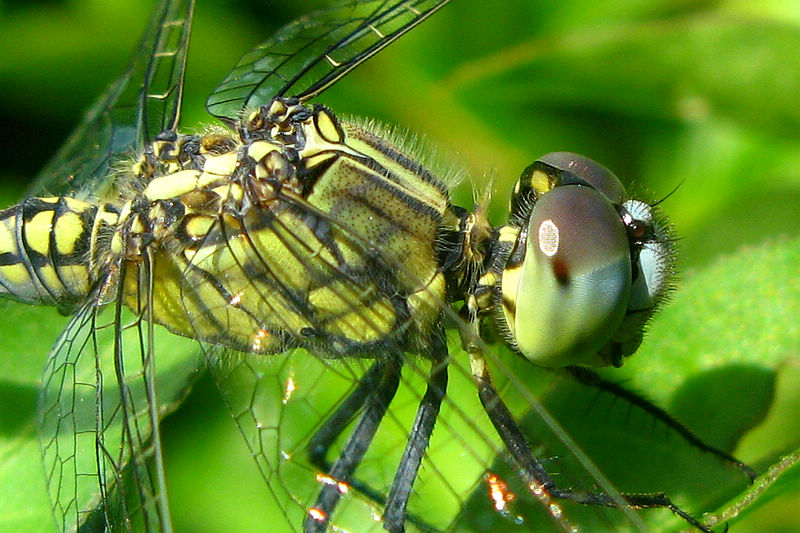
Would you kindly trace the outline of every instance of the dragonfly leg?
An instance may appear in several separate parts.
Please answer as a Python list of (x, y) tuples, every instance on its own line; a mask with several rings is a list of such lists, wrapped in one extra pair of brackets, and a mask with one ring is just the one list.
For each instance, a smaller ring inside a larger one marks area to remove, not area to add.
[(406, 509), (409, 497), (432, 433), (447, 386), (448, 378), (447, 369), (448, 355), (446, 342), (442, 335), (434, 335), (433, 357), (429, 380), (425, 395), (421, 401), (402, 457), (388, 495), (383, 520), (385, 529), (394, 533), (403, 531), (406, 520)]
[(609, 393), (621, 399), (653, 416), (683, 437), (688, 443), (698, 449), (712, 454), (740, 470), (753, 482), (759, 476), (750, 466), (729, 454), (707, 443), (667, 412), (640, 395), (602, 377), (592, 370), (582, 367), (567, 367), (567, 372), (580, 383)]
[(683, 519), (692, 526), (707, 533), (711, 533), (711, 529), (703, 525), (700, 521), (678, 507), (664, 493), (654, 493), (638, 494), (621, 493), (615, 497), (602, 493), (581, 492), (559, 488), (533, 453), (530, 444), (495, 388), (485, 362), (479, 353), (471, 351), (473, 375), (478, 387), (480, 399), (493, 425), (519, 468), (522, 479), (533, 495), (548, 504), (551, 498), (558, 498), (586, 505), (609, 507), (638, 509), (643, 508), (666, 508)]
[(382, 365), (375, 363), (370, 368), (368, 372), (361, 377), (357, 386), (347, 397), (331, 416), (329, 416), (317, 430), (311, 439), (308, 448), (309, 460), (313, 466), (324, 472), (330, 472), (331, 464), (327, 459), (327, 452), (350, 422), (362, 408), (370, 396), (376, 390), (381, 378), (381, 373), (384, 369)]
[[(345, 410), (355, 412), (357, 404), (363, 405), (363, 411), (352, 433), (348, 439), (339, 457), (328, 470), (328, 475), (333, 482), (323, 485), (315, 503), (304, 521), (304, 532), (311, 533), (327, 531), (328, 519), (343, 493), (338, 482), (349, 483), (354, 473), (370, 445), (391, 401), (394, 397), (398, 387), (401, 373), (401, 360), (395, 356), (382, 359), (378, 359), (354, 392), (359, 394)], [(368, 394), (358, 393), (361, 388), (374, 378), (376, 387)], [(319, 444), (332, 443), (337, 435), (328, 434), (319, 437)], [(342, 411), (342, 418), (348, 413)], [(316, 434), (312, 441), (318, 439)], [(337, 417), (338, 411), (332, 416)]]

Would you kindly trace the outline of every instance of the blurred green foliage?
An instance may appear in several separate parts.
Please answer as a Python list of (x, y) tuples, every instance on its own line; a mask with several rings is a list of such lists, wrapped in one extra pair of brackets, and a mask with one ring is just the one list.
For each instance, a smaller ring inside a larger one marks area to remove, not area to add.
[[(674, 301), (655, 322), (643, 351), (612, 376), (643, 392), (720, 446), (729, 446), (761, 471), (800, 445), (798, 367), (800, 356), (798, 267), (800, 224), (800, 4), (788, 1), (615, 0), (546, 2), (454, 0), (451, 5), (318, 99), (339, 113), (372, 117), (421, 134), (473, 178), (455, 189), (455, 202), (468, 207), (491, 181), (494, 187), (493, 216), (501, 220), (509, 190), (521, 170), (539, 155), (559, 149), (584, 153), (614, 170), (632, 188), (662, 202), (679, 235), (679, 276)], [(7, 140), (0, 144), (3, 205), (14, 202), (93, 100), (123, 68), (149, 15), (149, 6), (133, 0), (0, 3), (0, 120)], [(249, 531), (269, 523), (270, 498), (209, 380), (202, 380), (186, 406), (166, 421), (169, 482), (178, 531)], [(43, 362), (63, 320), (53, 312), (8, 306), (8, 325), (1, 326), (0, 389), (0, 522), (20, 530), (46, 529), (48, 509), (35, 440), (35, 394)], [(325, 2), (198, 1), (184, 108), (185, 129), (213, 121), (202, 109), (205, 97), (245, 51), (288, 21)], [(731, 520), (731, 531), (797, 531), (800, 488), (795, 467), (739, 521)], [(717, 500), (691, 504), (705, 512), (725, 502)], [(589, 424), (604, 416), (585, 406)], [(638, 490), (663, 490), (658, 480)], [(667, 477), (670, 466), (648, 467)], [(558, 411), (554, 393), (546, 407)], [(657, 528), (682, 527), (672, 521)], [(633, 471), (649, 470), (632, 462)]]

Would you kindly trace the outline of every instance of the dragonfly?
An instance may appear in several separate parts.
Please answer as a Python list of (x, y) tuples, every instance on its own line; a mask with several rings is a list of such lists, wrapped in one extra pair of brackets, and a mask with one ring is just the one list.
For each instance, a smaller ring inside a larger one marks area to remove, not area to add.
[[(353, 2), (297, 20), (248, 54), (210, 96), (206, 108), (226, 126), (197, 135), (178, 133), (193, 2), (161, 2), (128, 71), (100, 100), (42, 174), (26, 201), (5, 211), (6, 254), (2, 276), (7, 295), (26, 302), (51, 304), (73, 317), (48, 359), (40, 409), (46, 474), (57, 522), (62, 529), (117, 527), (138, 530), (171, 529), (158, 420), (184, 390), (161, 387), (172, 368), (162, 330), (200, 343), (204, 365), (209, 367), (286, 522), (298, 530), (447, 529), (477, 484), (485, 488), (502, 523), (527, 524), (525, 517), (511, 510), (510, 477), (523, 484), (514, 497), (538, 501), (558, 528), (573, 529), (557, 499), (617, 509), (624, 519), (636, 520), (629, 508), (666, 507), (700, 530), (706, 527), (662, 494), (620, 494), (595, 471), (594, 486), (576, 490), (558, 486), (535, 454), (534, 443), (495, 383), (522, 397), (526, 413), (535, 402), (500, 354), (506, 349), (522, 363), (565, 369), (580, 382), (611, 392), (651, 414), (717, 459), (752, 475), (745, 464), (703, 443), (657, 408), (583, 367), (619, 364), (639, 346), (642, 328), (664, 296), (673, 264), (669, 232), (652, 204), (628, 198), (617, 177), (596, 162), (568, 152), (543, 155), (524, 171), (512, 198), (509, 223), (492, 226), (479, 206), (471, 211), (451, 204), (445, 175), (388, 130), (367, 122), (345, 121), (314, 101), (353, 69), (446, 6), (447, 2)], [(455, 481), (430, 460), (437, 431), (459, 451), (465, 482)], [(476, 382), (484, 421), (454, 401), (450, 391), (460, 380)], [(367, 450), (386, 442), (394, 457), (390, 468), (371, 460)], [(563, 260), (558, 251), (597, 239), (601, 244)], [(605, 302), (581, 291), (600, 285), (616, 296)], [(497, 476), (490, 457), (511, 464), (511, 475)], [(422, 463), (433, 470), (422, 487), (416, 482)], [(564, 214), (591, 213), (586, 219), (561, 219)], [(316, 420), (312, 427), (294, 428), (303, 419)]]

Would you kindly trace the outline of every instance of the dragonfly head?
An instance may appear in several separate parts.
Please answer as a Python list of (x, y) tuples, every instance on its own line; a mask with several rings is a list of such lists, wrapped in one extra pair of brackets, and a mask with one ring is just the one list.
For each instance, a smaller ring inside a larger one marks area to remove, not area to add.
[(667, 222), (649, 203), (628, 199), (623, 185), (611, 171), (587, 158), (573, 153), (559, 152), (545, 155), (527, 168), (516, 185), (512, 199), (509, 227), (514, 228), (514, 241), (509, 251), (499, 282), (499, 294), (502, 298), (498, 318), (510, 344), (529, 360), (544, 367), (621, 365), (623, 358), (635, 352), (642, 340), (644, 327), (668, 291), (674, 256)]

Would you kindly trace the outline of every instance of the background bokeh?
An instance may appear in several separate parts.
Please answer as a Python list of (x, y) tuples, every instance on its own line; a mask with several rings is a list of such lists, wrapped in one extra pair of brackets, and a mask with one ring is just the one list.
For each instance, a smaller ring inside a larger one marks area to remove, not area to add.
[[(654, 385), (641, 375), (664, 382), (692, 371), (675, 363), (648, 370), (644, 354), (626, 366), (626, 377), (660, 403), (711, 426), (714, 417), (745, 417), (752, 413), (742, 398), (759, 397), (760, 389), (714, 389), (716, 384), (733, 380), (717, 362), (726, 356), (769, 373), (768, 413), (749, 422), (754, 428), (769, 421), (771, 434), (737, 434), (738, 453), (764, 470), (774, 458), (800, 445), (797, 398), (791, 395), (800, 356), (797, 324), (797, 243), (800, 232), (800, 7), (791, 1), (600, 0), (589, 3), (573, 0), (559, 2), (454, 0), (452, 4), (318, 99), (338, 113), (372, 117), (422, 134), (457, 166), (467, 169), (472, 179), (456, 188), (454, 202), (468, 207), (492, 180), (494, 188), (493, 216), (499, 223), (513, 181), (532, 160), (548, 151), (571, 150), (603, 162), (635, 190), (662, 202), (679, 235), (679, 279), (674, 304), (685, 313), (654, 325), (648, 351), (658, 350), (658, 332), (673, 329), (662, 349), (674, 354), (688, 346), (692, 357), (711, 360), (689, 395), (676, 394), (682, 384)], [(4, 206), (16, 202), (29, 182), (79, 120), (82, 112), (123, 68), (147, 20), (151, 4), (133, 0), (106, 0), (17, 2), (0, 0), (0, 123), (5, 141), (0, 142), (0, 197)], [(208, 378), (201, 378), (184, 409), (168, 418), (165, 430), (178, 531), (248, 531), (265, 523), (259, 512), (270, 500)], [(0, 453), (4, 467), (0, 479), (0, 496), (12, 479), (24, 487), (44, 486), (39, 472), (12, 470), (14, 463), (29, 464), (38, 378), (48, 350), (65, 320), (54, 313), (8, 305), (10, 327), (0, 326)], [(186, 130), (212, 121), (202, 108), (206, 97), (245, 51), (286, 22), (327, 2), (274, 2), (198, 0), (183, 115)], [(794, 531), (799, 527), (797, 482), (759, 506), (730, 531)], [(0, 513), (12, 525), (36, 524), (40, 501)], [(5, 496), (10, 503), (31, 493), (16, 487)]]

